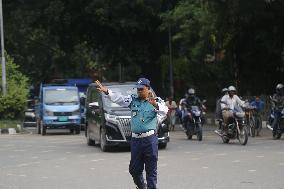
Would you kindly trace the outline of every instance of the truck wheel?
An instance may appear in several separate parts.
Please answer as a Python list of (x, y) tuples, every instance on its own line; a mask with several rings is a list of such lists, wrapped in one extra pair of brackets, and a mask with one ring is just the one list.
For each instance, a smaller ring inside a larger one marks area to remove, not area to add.
[(43, 136), (47, 135), (46, 134), (46, 126), (42, 124), (42, 121), (40, 125), (42, 126), (40, 126), (41, 130), (42, 137)]
[(37, 134), (41, 134), (41, 129), (39, 120), (37, 120), (36, 123)]
[(81, 127), (80, 126), (76, 126), (75, 130), (75, 134), (80, 134)]

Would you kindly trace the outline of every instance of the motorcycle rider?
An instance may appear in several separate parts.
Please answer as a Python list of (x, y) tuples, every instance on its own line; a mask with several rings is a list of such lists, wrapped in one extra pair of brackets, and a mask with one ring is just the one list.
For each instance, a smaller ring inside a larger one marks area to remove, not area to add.
[(195, 89), (191, 88), (189, 88), (187, 93), (188, 95), (186, 99), (182, 101), (182, 125), (185, 130), (186, 130), (186, 124), (188, 120), (192, 119), (192, 118), (189, 112), (186, 111), (186, 108), (190, 108), (192, 106), (197, 106), (201, 109), (200, 110), (202, 109), (202, 104), (200, 100), (195, 94)]
[(219, 99), (217, 99), (216, 104), (215, 116), (217, 121), (219, 122), (219, 127), (217, 131), (215, 132), (220, 132), (222, 129), (221, 130), (222, 126), (222, 121), (223, 123), (222, 118), (223, 120), (222, 115), (221, 104), (221, 100), (224, 95), (228, 94), (228, 90), (227, 88), (223, 88), (221, 91), (221, 95)]
[(255, 107), (255, 111), (254, 115), (256, 122), (256, 128), (258, 129), (257, 134), (258, 137), (259, 133), (259, 132), (262, 126), (261, 124), (262, 122), (262, 115), (264, 111), (265, 104), (260, 98), (260, 96), (255, 96), (255, 99), (254, 100), (250, 102), (250, 106), (251, 106)]
[(284, 104), (284, 85), (280, 83), (278, 85), (277, 83), (276, 89), (276, 93), (273, 95), (272, 100), (274, 103), (272, 108), (276, 109), (275, 110), (274, 113), (275, 118), (272, 123), (273, 133), (274, 134), (277, 128), (276, 129), (277, 125), (277, 119), (281, 111), (281, 110), (277, 108), (283, 106)]
[(236, 107), (240, 106), (243, 107), (245, 106), (245, 101), (242, 101), (236, 94), (236, 88), (233, 86), (229, 86), (228, 89), (228, 94), (224, 95), (221, 99), (221, 106), (222, 114), (224, 122), (224, 131), (223, 131), (225, 135), (227, 134), (228, 130), (228, 123), (229, 119), (233, 117), (234, 115), (234, 111), (236, 111)]

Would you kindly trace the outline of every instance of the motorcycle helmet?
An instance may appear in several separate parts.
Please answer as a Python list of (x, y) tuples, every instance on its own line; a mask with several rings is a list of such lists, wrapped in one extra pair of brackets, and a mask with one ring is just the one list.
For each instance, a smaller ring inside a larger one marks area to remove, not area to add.
[(279, 94), (283, 93), (284, 89), (284, 85), (280, 83), (278, 85), (277, 83), (276, 89), (276, 93)]
[(229, 86), (228, 89), (229, 92), (234, 91), (232, 92), (236, 92), (236, 88), (233, 86)]
[(225, 93), (229, 91), (228, 90), (227, 88), (223, 88), (221, 91), (221, 93)]
[(191, 89), (188, 89), (188, 93), (189, 97), (193, 97), (195, 94), (195, 90), (193, 88), (189, 88)]
[(281, 84), (277, 84), (276, 89), (277, 90), (281, 90), (284, 86), (284, 85), (280, 83)]

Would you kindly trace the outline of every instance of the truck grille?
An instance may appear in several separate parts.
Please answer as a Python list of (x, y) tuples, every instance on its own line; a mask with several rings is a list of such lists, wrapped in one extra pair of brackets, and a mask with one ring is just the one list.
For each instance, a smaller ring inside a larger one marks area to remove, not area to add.
[(54, 116), (72, 116), (72, 112), (54, 112)]
[(130, 124), (131, 118), (119, 118), (119, 124), (120, 128), (123, 133), (125, 137), (130, 137), (131, 135), (131, 122)]

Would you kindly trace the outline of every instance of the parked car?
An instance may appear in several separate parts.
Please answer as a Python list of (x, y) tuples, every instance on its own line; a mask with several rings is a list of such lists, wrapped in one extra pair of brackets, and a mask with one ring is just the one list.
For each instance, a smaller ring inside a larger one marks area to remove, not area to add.
[(35, 108), (35, 103), (34, 99), (31, 99), (27, 100), (27, 108), (24, 113), (23, 127), (36, 127), (36, 123)]
[[(131, 116), (130, 108), (122, 107), (112, 102), (107, 98), (105, 94), (100, 93), (96, 88), (96, 84), (91, 84), (88, 88), (87, 92), (86, 105), (87, 109), (86, 116), (86, 127), (85, 134), (87, 141), (88, 145), (100, 144), (101, 150), (106, 151), (112, 147), (121, 146), (128, 146), (131, 138), (131, 130), (130, 126)], [(158, 116), (157, 135), (158, 135), (159, 145), (160, 148), (166, 148), (169, 138), (168, 126), (166, 123), (166, 116)], [(103, 83), (104, 86), (106, 86), (113, 91), (125, 95), (136, 94), (135, 82), (126, 82), (124, 83)], [(156, 96), (152, 88), (151, 90), (154, 96)]]

